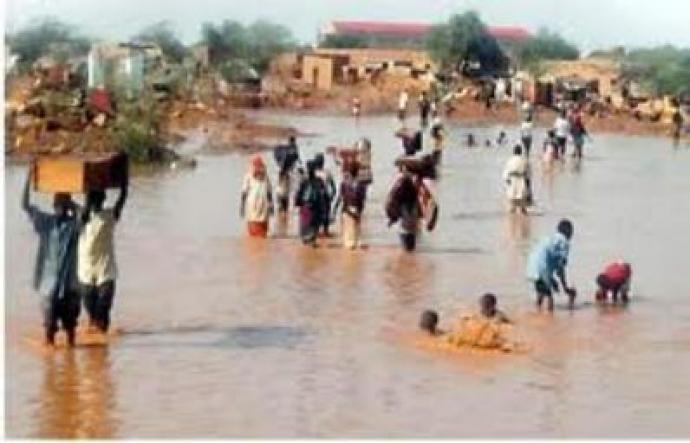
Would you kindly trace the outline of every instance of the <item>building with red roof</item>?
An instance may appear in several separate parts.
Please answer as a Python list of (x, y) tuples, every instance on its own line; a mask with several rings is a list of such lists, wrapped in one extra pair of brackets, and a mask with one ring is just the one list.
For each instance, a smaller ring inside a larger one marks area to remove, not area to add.
[[(404, 46), (419, 46), (431, 29), (433, 25), (429, 23), (411, 22), (360, 21), (332, 21), (322, 28), (319, 38), (320, 41), (330, 35), (337, 36), (348, 36), (355, 37), (359, 36), (368, 37), (377, 45), (383, 46), (387, 45), (399, 47)], [(524, 28), (516, 26), (489, 26), (487, 31), (501, 43), (519, 43), (529, 38), (531, 34)]]

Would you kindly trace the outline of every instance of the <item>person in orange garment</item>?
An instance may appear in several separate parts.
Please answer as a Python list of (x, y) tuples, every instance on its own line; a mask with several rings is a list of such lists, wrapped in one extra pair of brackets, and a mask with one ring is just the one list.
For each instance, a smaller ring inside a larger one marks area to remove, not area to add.
[(263, 159), (259, 154), (252, 156), (250, 163), (250, 168), (243, 180), (240, 208), (240, 216), (246, 219), (249, 235), (253, 237), (268, 237), (269, 219), (273, 214), (274, 210), (273, 206), (272, 189), (270, 181), (266, 172), (266, 168)]
[(620, 301), (625, 305), (629, 300), (629, 295), (632, 273), (632, 269), (629, 263), (619, 261), (607, 265), (603, 271), (596, 277), (596, 283), (598, 288), (595, 294), (596, 302), (603, 303), (607, 302), (609, 293), (611, 294), (611, 300), (614, 304), (618, 303), (620, 293)]
[(437, 312), (428, 309), (422, 313), (419, 324), (420, 329), (432, 336), (440, 338), (444, 343), (454, 347), (475, 347), (487, 349), (495, 348), (508, 350), (511, 345), (504, 335), (500, 325), (512, 323), (509, 319), (498, 307), (497, 297), (491, 293), (486, 293), (479, 298), (479, 313), (470, 315), (464, 315), (456, 326), (448, 331), (438, 329), (439, 317)]

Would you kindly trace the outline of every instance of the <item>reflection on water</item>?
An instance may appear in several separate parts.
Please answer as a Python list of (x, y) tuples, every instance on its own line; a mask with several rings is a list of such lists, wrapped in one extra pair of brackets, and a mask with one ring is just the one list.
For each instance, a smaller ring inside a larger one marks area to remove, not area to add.
[(116, 399), (115, 385), (110, 375), (110, 361), (108, 348), (103, 347), (91, 349), (49, 353), (44, 360), (44, 376), (36, 401), (38, 405), (36, 412), (37, 431), (36, 438), (111, 438), (116, 436), (117, 425), (112, 415)]
[(181, 326), (177, 327), (123, 331), (122, 335), (128, 339), (121, 346), (126, 347), (145, 347), (158, 348), (166, 346), (175, 347), (183, 347), (187, 346), (198, 347), (206, 346), (224, 348), (241, 348), (248, 349), (272, 347), (283, 348), (293, 348), (307, 336), (307, 332), (301, 328), (278, 326), (246, 326), (226, 328), (220, 328), (213, 326)]
[[(690, 359), (690, 318), (685, 251), (690, 250), (690, 236), (684, 235), (690, 222), (689, 175), (690, 150), (673, 149), (663, 140), (600, 135), (579, 166), (569, 158), (548, 170), (534, 160), (535, 207), (529, 217), (506, 214), (501, 173), (510, 149), (464, 149), (460, 142), (467, 129), (452, 124), (437, 189), (441, 210), (436, 231), (422, 234), (416, 254), (401, 251), (396, 229), (386, 227), (383, 203), (393, 177), (392, 158), (399, 153), (395, 118), (362, 118), (357, 126), (351, 119), (268, 115), (320, 136), (302, 141), (304, 158), (328, 145), (350, 143), (362, 134), (372, 138), (374, 182), (363, 220), (364, 250), (343, 251), (338, 238), (324, 239), (317, 250), (300, 245), (294, 211), (284, 225), (273, 223), (269, 240), (249, 239), (237, 213), (240, 183), (247, 164), (243, 155), (201, 156), (196, 170), (135, 177), (117, 237), (119, 276), (113, 323), (121, 331), (106, 348), (81, 348), (44, 355), (25, 345), (25, 336), (40, 336), (38, 302), (29, 292), (36, 239), (17, 203), (26, 170), (16, 166), (6, 169), (7, 433), (14, 437), (491, 437), (676, 437), (690, 435), (690, 379), (686, 374)], [(530, 351), (514, 355), (470, 353), (451, 357), (416, 349), (390, 339), (387, 331), (404, 334), (416, 330), (419, 312), (430, 307), (439, 311), (443, 324), (451, 324), (459, 313), (475, 308), (479, 294), (495, 291)], [(529, 247), (566, 215), (576, 223), (569, 275), (579, 291), (579, 309), (565, 311), (566, 298), (558, 295), (555, 317), (534, 314), (532, 290), (523, 277)], [(608, 261), (624, 257), (634, 266), (633, 301), (627, 309), (599, 308), (591, 303), (595, 276)], [(472, 129), (480, 140), (496, 134), (496, 128)], [(38, 203), (48, 208), (49, 198), (36, 196)], [(267, 153), (270, 177), (277, 174)], [(518, 137), (513, 127), (507, 137)]]

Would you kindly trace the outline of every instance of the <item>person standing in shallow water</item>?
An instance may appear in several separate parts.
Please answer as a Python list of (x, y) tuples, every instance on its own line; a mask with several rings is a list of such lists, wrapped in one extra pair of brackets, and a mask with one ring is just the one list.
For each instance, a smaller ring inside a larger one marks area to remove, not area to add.
[(527, 214), (527, 207), (531, 199), (531, 170), (528, 159), (522, 155), (522, 147), (519, 145), (515, 145), (512, 156), (508, 159), (503, 172), (503, 178), (506, 184), (506, 194), (510, 207), (510, 212), (513, 213), (518, 210), (523, 214)]
[(420, 118), (420, 126), (422, 129), (426, 129), (428, 125), (429, 121), (429, 116), (431, 109), (431, 102), (429, 99), (426, 91), (422, 91), (418, 104), (419, 108)]
[(521, 140), (523, 147), (523, 151), (525, 156), (529, 157), (533, 139), (533, 123), (532, 119), (531, 114), (528, 114), (521, 123), (520, 130)]
[(299, 149), (294, 136), (290, 136), (287, 145), (278, 145), (274, 150), (274, 158), (279, 170), (276, 193), (278, 210), (279, 214), (286, 216), (289, 209), (289, 205), (290, 195), (292, 191), (293, 175), (296, 167), (300, 162)]
[(30, 191), (32, 172), (28, 173), (22, 199), (22, 208), (29, 217), (36, 233), (39, 237), (39, 245), (34, 269), (33, 284), (34, 288), (41, 296), (46, 345), (53, 346), (60, 323), (66, 333), (69, 346), (75, 346), (75, 333), (81, 306), (81, 301), (77, 285), (76, 274), (78, 222), (77, 208), (69, 193), (56, 193), (53, 199), (53, 213), (44, 212), (30, 203)]
[(119, 222), (128, 194), (128, 181), (126, 178), (121, 185), (119, 196), (113, 208), (103, 208), (106, 197), (105, 191), (96, 190), (88, 192), (85, 209), (82, 218), (82, 226), (80, 230), (78, 245), (78, 263), (77, 272), (86, 310), (89, 316), (90, 327), (104, 333), (108, 331), (110, 323), (110, 314), (115, 294), (115, 283), (117, 276), (117, 269), (114, 246), (114, 232), (116, 223)]
[(343, 180), (340, 185), (339, 193), (333, 208), (333, 215), (334, 219), (342, 202), (341, 227), (343, 242), (343, 246), (348, 249), (355, 249), (360, 245), (361, 225), (361, 219), (366, 196), (366, 184), (361, 181), (358, 177), (359, 171), (359, 164), (356, 162), (349, 163)]
[(568, 219), (563, 219), (558, 224), (556, 233), (548, 237), (543, 238), (532, 250), (528, 258), (526, 277), (533, 283), (536, 294), (536, 301), (537, 307), (540, 311), (545, 300), (549, 311), (554, 310), (553, 292), (559, 292), (558, 279), (569, 300), (569, 308), (573, 308), (576, 295), (576, 289), (568, 285), (566, 273), (571, 239), (573, 235), (573, 225)]
[(416, 180), (420, 180), (406, 170), (406, 166), (400, 165), (400, 173), (389, 193), (386, 204), (386, 210), (389, 220), (389, 227), (398, 222), (400, 231), (399, 234), (400, 240), (405, 251), (410, 252), (416, 250), (416, 241), (419, 230), (419, 223), (422, 213), (419, 201), (419, 191)]
[(566, 116), (566, 110), (561, 110), (558, 115), (554, 123), (554, 128), (558, 151), (559, 157), (563, 157), (566, 153), (567, 137), (570, 130), (570, 125)]
[(409, 95), (406, 89), (403, 89), (400, 93), (398, 100), (398, 120), (404, 125), (406, 117), (409, 98)]
[(579, 159), (581, 159), (583, 155), (583, 149), (585, 138), (589, 136), (583, 121), (582, 112), (579, 110), (574, 110), (570, 124), (570, 130), (573, 141), (574, 148), (573, 157)]
[(677, 106), (673, 113), (672, 118), (673, 127), (672, 136), (673, 140), (677, 143), (680, 139), (682, 132), (684, 124), (684, 119), (681, 111), (680, 106)]
[(313, 162), (316, 169), (316, 175), (321, 179), (325, 186), (326, 192), (325, 196), (326, 200), (325, 204), (326, 206), (326, 216), (322, 220), (323, 236), (330, 237), (330, 216), (331, 206), (336, 194), (337, 190), (331, 171), (325, 167), (325, 157), (323, 153), (317, 153), (314, 158)]
[(272, 191), (271, 183), (266, 172), (265, 164), (261, 156), (257, 154), (251, 158), (250, 165), (250, 169), (245, 176), (243, 181), (241, 198), (240, 203), (240, 216), (246, 219), (249, 236), (267, 238), (269, 227), (269, 220), (274, 211)]
[(439, 162), (441, 161), (442, 153), (444, 145), (445, 133), (444, 125), (439, 116), (435, 116), (432, 122), (431, 131), (431, 136), (433, 140), (434, 144), (432, 152), (436, 161)]
[(323, 218), (330, 215), (327, 210), (327, 206), (326, 187), (322, 179), (317, 176), (316, 171), (316, 166), (313, 160), (307, 161), (307, 177), (301, 182), (295, 197), (295, 204), (299, 209), (299, 226), (300, 236), (304, 244), (309, 245), (316, 246), (316, 241), (319, 230), (323, 223)]

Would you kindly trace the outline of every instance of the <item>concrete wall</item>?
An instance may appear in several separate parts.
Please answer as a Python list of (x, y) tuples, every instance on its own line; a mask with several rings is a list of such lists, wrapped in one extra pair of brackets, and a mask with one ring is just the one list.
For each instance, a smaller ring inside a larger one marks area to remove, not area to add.
[(410, 62), (416, 69), (423, 69), (429, 64), (433, 69), (435, 65), (428, 53), (424, 51), (405, 49), (396, 49), (392, 48), (388, 49), (376, 48), (346, 48), (340, 49), (322, 48), (314, 49), (314, 54), (332, 56), (348, 56), (350, 65), (361, 66), (374, 63), (399, 61)]
[(611, 96), (617, 88), (616, 81), (620, 75), (620, 69), (618, 64), (609, 60), (597, 59), (581, 59), (580, 60), (551, 62), (546, 65), (546, 73), (554, 77), (562, 77), (575, 76), (587, 80), (598, 80), (599, 84), (599, 92), (601, 96)]
[(333, 60), (327, 57), (312, 55), (305, 55), (302, 62), (302, 77), (304, 82), (311, 85), (317, 89), (326, 91), (332, 88), (334, 77), (333, 64), (334, 66)]

